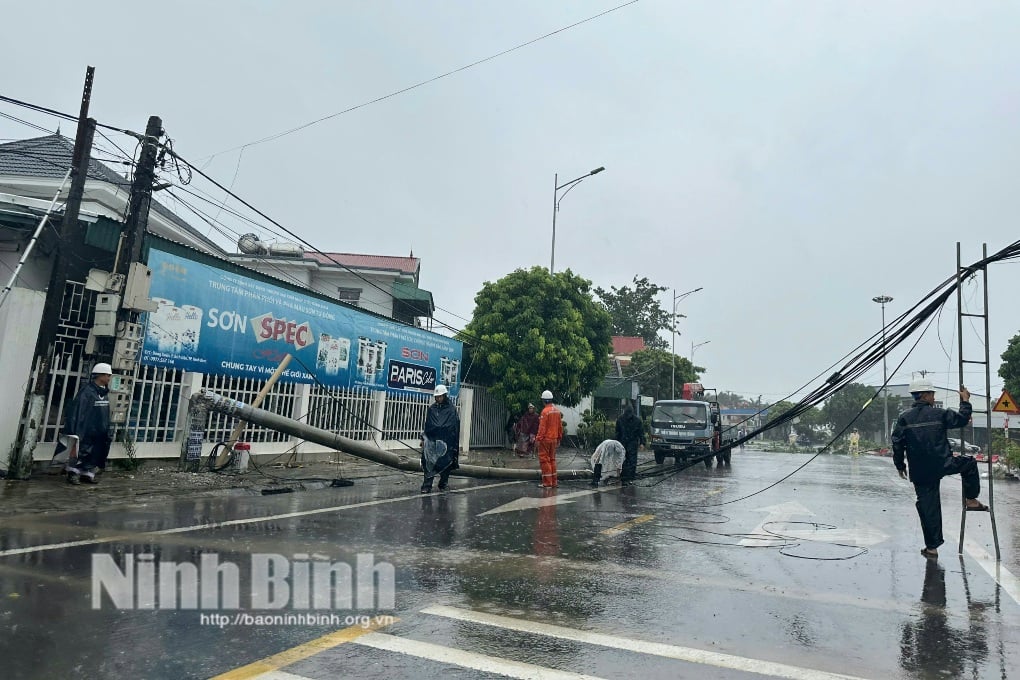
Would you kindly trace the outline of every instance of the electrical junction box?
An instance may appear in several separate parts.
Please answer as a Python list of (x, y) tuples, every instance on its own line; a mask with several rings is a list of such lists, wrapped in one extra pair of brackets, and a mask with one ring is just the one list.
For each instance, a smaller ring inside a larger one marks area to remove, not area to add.
[(139, 352), (142, 344), (137, 340), (124, 338), (117, 338), (115, 342), (111, 364), (114, 370), (134, 371)]
[(119, 293), (124, 284), (124, 275), (116, 274), (97, 269), (90, 269), (86, 279), (85, 286), (87, 290), (99, 292), (108, 292)]
[(120, 424), (126, 423), (134, 390), (134, 377), (127, 375), (115, 375), (112, 376), (108, 396), (110, 404), (110, 422)]
[(142, 324), (123, 322), (117, 323), (116, 337), (111, 364), (114, 370), (133, 372), (142, 346)]
[(116, 329), (116, 318), (120, 303), (120, 298), (117, 294), (102, 293), (97, 296), (92, 334), (96, 336), (110, 337), (115, 335)]
[(157, 310), (157, 304), (149, 299), (152, 271), (144, 263), (132, 263), (123, 292), (123, 308), (145, 312), (153, 312)]

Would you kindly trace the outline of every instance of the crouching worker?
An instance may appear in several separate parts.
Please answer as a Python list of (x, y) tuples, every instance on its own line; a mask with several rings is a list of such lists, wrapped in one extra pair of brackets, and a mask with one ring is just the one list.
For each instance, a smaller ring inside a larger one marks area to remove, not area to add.
[(591, 486), (596, 488), (604, 475), (607, 483), (613, 478), (620, 479), (627, 450), (621, 442), (611, 439), (607, 439), (597, 446), (591, 460), (593, 475)]
[(435, 402), (427, 409), (422, 442), (423, 450), (421, 462), (424, 474), (421, 494), (431, 493), (434, 476), (440, 475), (439, 491), (446, 491), (450, 473), (459, 468), (458, 459), (460, 428), (460, 422), (456, 409), (448, 399), (448, 388), (444, 385), (438, 385), (434, 393)]
[(97, 475), (105, 468), (112, 440), (109, 433), (110, 417), (108, 390), (112, 377), (112, 367), (106, 363), (97, 363), (91, 373), (91, 380), (80, 389), (68, 411), (65, 426), (65, 434), (76, 435), (79, 441), (77, 462), (67, 465), (67, 481), (72, 484), (79, 484), (81, 479), (93, 483), (97, 483)]

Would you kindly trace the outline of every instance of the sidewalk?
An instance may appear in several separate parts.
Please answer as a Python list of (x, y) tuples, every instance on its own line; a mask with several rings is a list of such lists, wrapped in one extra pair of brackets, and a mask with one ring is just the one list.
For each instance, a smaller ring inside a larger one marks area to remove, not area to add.
[[(96, 509), (123, 504), (147, 504), (207, 496), (252, 495), (298, 492), (329, 488), (333, 479), (362, 480), (373, 480), (374, 484), (406, 487), (408, 491), (417, 491), (421, 483), (421, 474), (396, 470), (346, 454), (337, 454), (334, 462), (306, 462), (294, 467), (256, 462), (246, 473), (180, 472), (176, 461), (164, 460), (145, 461), (137, 470), (127, 471), (108, 468), (98, 484), (68, 485), (64, 476), (37, 472), (27, 481), (0, 480), (0, 516)], [(512, 451), (504, 449), (484, 449), (461, 455), (461, 464), (517, 469), (539, 469), (537, 458), (518, 458)], [(590, 454), (564, 447), (557, 452), (558, 469), (587, 469)]]

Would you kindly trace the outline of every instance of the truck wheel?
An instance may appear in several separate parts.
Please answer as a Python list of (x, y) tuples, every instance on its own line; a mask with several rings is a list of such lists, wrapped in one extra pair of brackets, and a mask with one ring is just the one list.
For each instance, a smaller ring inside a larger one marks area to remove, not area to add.
[(674, 455), (674, 464), (677, 469), (683, 467), (686, 462), (686, 457), (678, 455)]
[(654, 455), (655, 463), (658, 465), (663, 465), (665, 458), (665, 454), (655, 450)]

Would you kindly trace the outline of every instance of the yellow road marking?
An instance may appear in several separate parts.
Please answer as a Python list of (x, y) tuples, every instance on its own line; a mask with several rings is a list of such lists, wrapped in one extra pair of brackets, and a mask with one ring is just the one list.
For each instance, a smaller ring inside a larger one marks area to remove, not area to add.
[(247, 680), (279, 669), (355, 639), (398, 621), (396, 617), (390, 617), (388, 621), (376, 620), (365, 626), (357, 625), (330, 633), (308, 642), (263, 659), (216, 676), (210, 680)]
[(651, 514), (647, 514), (635, 518), (631, 520), (605, 530), (601, 531), (600, 534), (612, 537), (625, 532), (631, 528), (638, 525), (652, 520), (655, 516)]
[(725, 489), (721, 487), (707, 493), (706, 496), (711, 496), (720, 493)]

